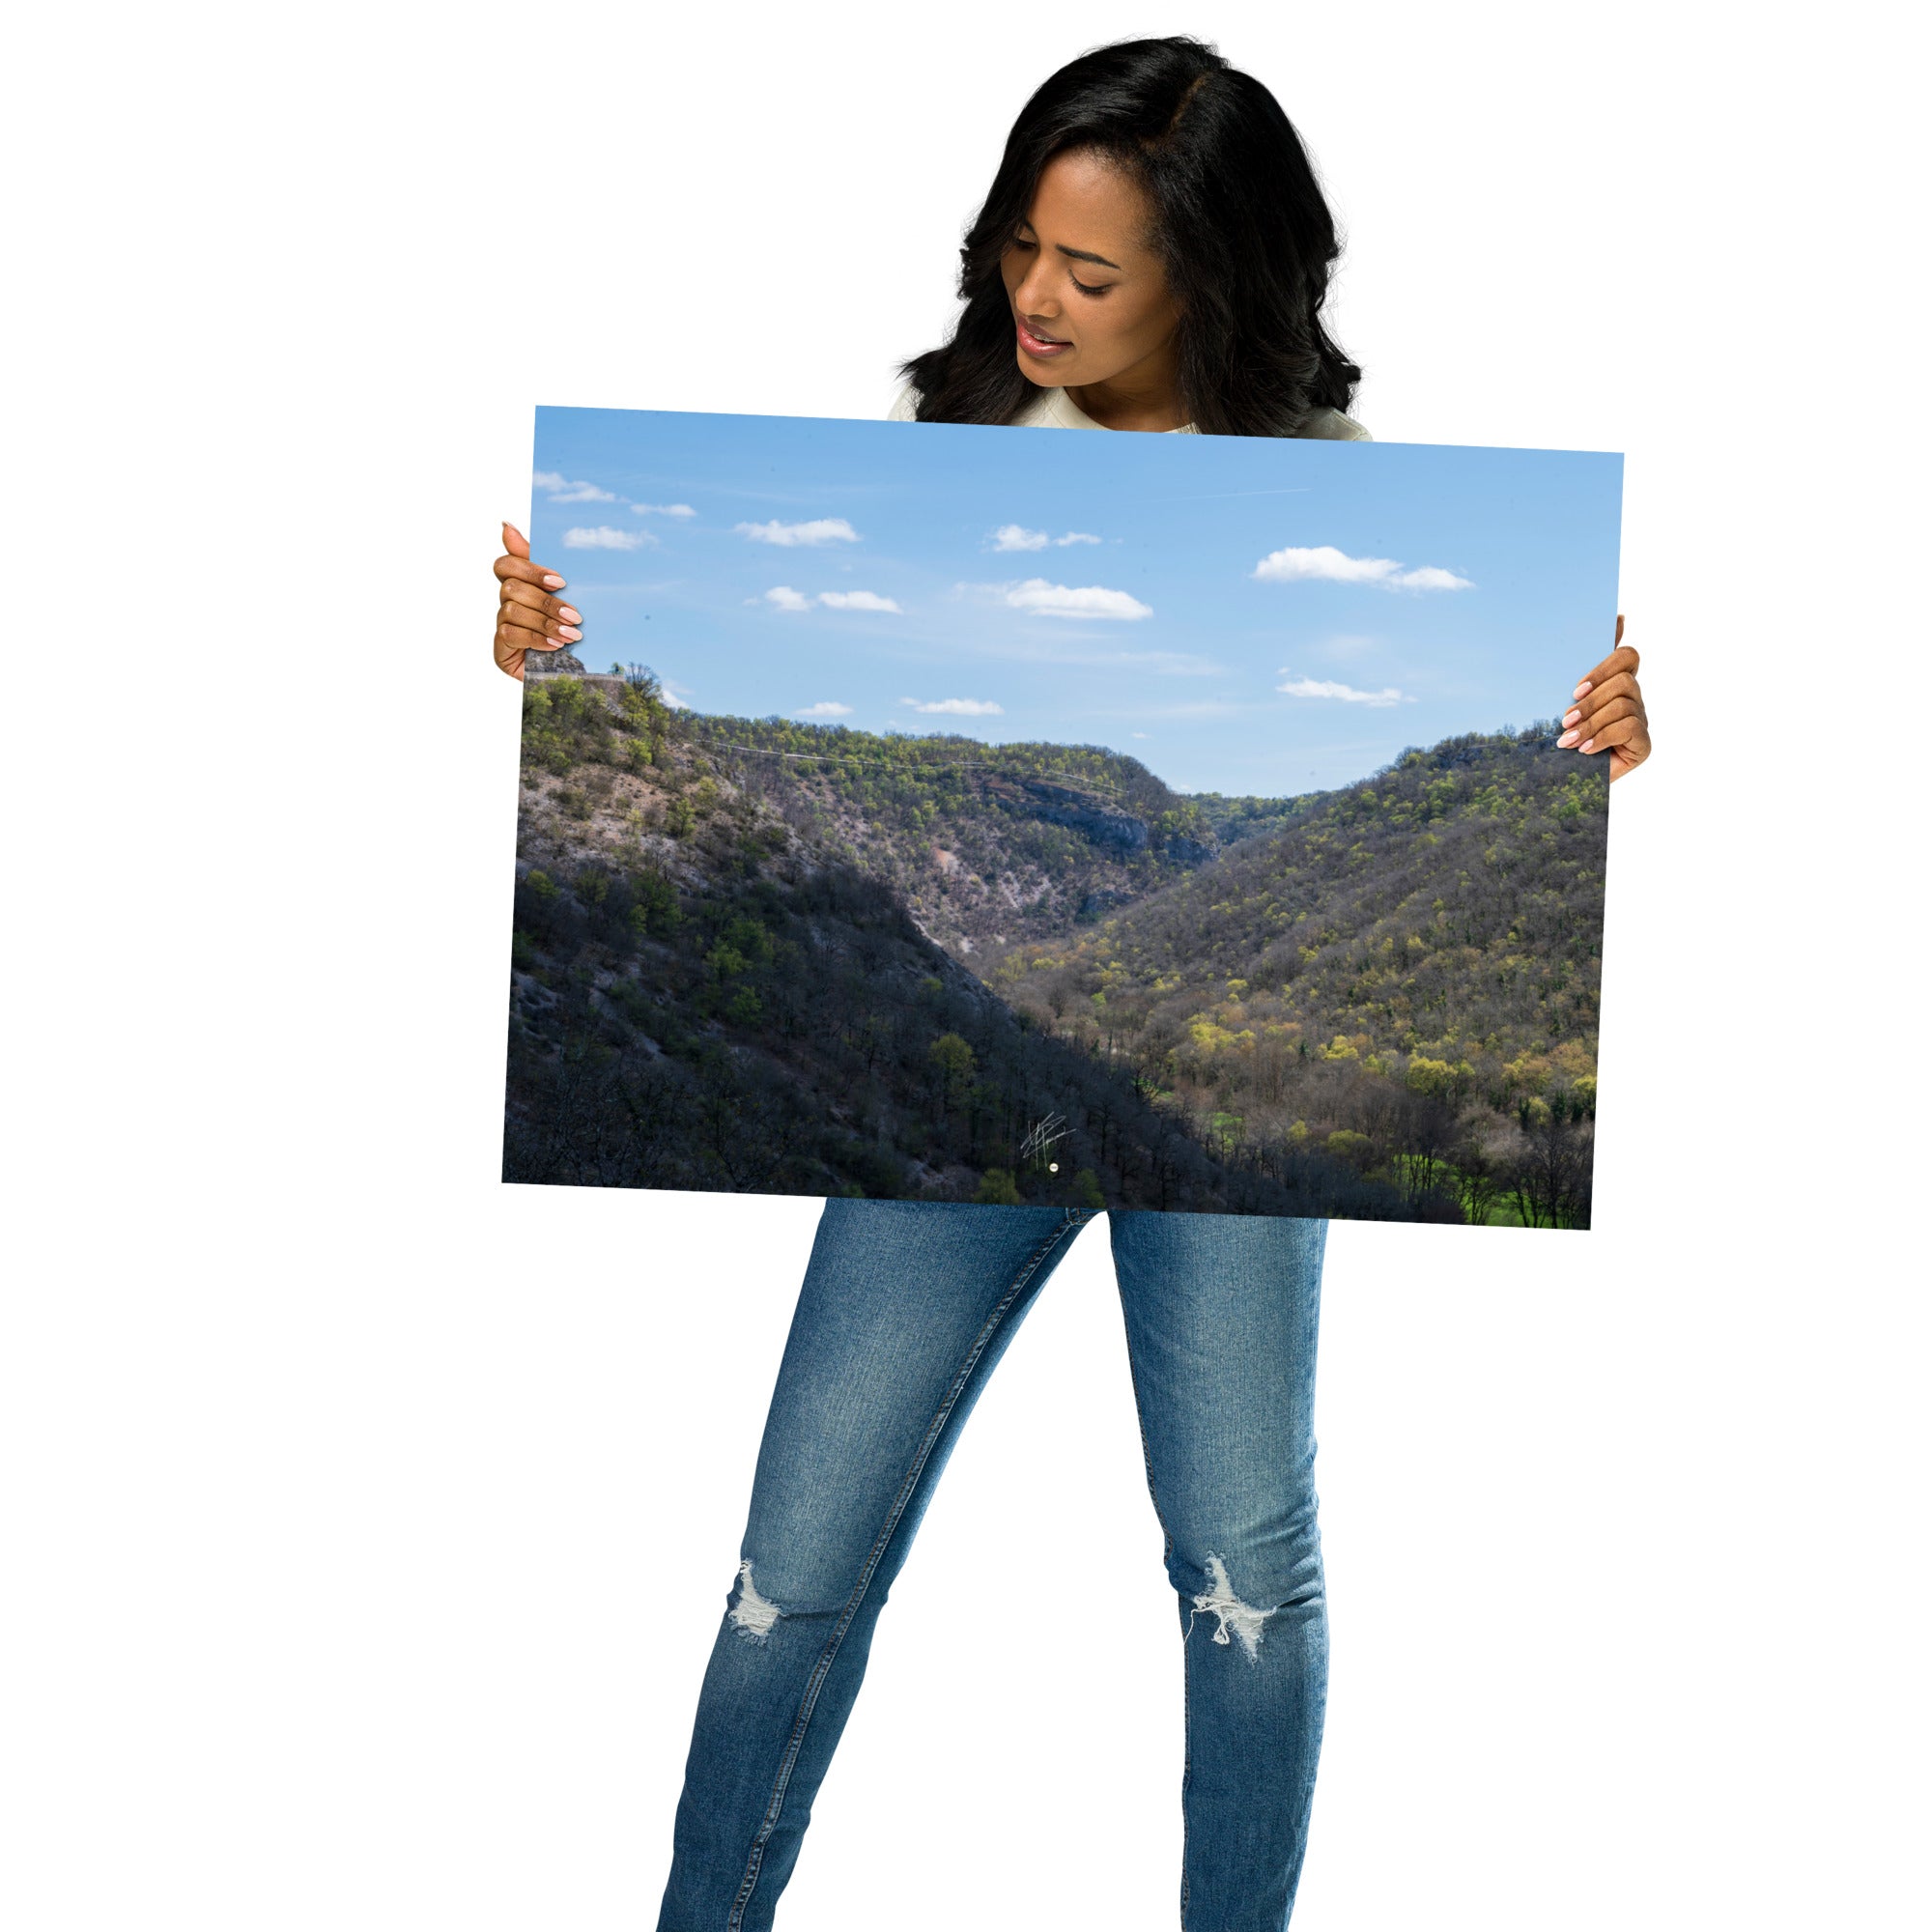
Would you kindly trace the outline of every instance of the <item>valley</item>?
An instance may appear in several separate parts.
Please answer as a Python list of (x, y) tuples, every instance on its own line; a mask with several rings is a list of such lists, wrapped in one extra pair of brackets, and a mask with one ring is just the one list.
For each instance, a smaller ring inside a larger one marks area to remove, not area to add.
[(1275, 800), (1179, 794), (1137, 760), (1099, 748), (894, 734), (702, 715), (669, 705), (646, 669), (602, 677), (554, 672), (526, 686), (505, 1168), (509, 1179), (1587, 1227), (1607, 788), (1593, 765), (1553, 748), (1554, 726), (1450, 739), (1339, 790)]

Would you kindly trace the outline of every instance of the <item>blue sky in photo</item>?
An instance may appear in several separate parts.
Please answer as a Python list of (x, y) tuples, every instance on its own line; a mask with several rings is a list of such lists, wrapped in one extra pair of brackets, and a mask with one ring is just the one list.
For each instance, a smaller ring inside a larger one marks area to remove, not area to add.
[(1138, 757), (1177, 790), (1282, 795), (1350, 783), (1415, 745), (1560, 715), (1577, 679), (1610, 649), (1615, 617), (1622, 458), (1613, 454), (546, 408), (536, 423), (532, 555), (569, 580), (564, 597), (583, 613), (586, 668), (644, 662), (694, 710), (829, 722), (870, 730), (1101, 745)]

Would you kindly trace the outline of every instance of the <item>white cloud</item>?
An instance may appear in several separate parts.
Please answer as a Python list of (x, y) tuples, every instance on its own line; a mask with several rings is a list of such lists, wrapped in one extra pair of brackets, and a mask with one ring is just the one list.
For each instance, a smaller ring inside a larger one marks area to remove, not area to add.
[(1149, 738), (1150, 734), (1144, 731), (1135, 731), (1130, 734), (1134, 739), (1145, 740)]
[(857, 590), (848, 592), (820, 592), (818, 602), (831, 609), (900, 613), (900, 607), (892, 599), (867, 590)]
[(667, 679), (662, 683), (660, 695), (663, 702), (670, 709), (688, 708), (688, 700), (694, 695), (689, 687), (674, 685)]
[(1095, 585), (1075, 587), (1053, 583), (1043, 579), (1032, 579), (1005, 590), (1006, 604), (1033, 614), (1083, 618), (1136, 620), (1153, 615), (1152, 610), (1124, 591)]
[(571, 549), (604, 549), (628, 552), (647, 547), (657, 547), (657, 540), (646, 531), (627, 531), (606, 526), (575, 527), (565, 531), (562, 541), (565, 547)]
[(843, 518), (824, 518), (794, 524), (774, 521), (763, 524), (739, 523), (735, 527), (736, 531), (753, 540), (784, 547), (814, 546), (830, 542), (857, 542), (858, 534)]
[(983, 716), (1003, 715), (1003, 707), (994, 701), (964, 698), (952, 698), (927, 702), (905, 697), (901, 702), (918, 712), (929, 715)]
[(1335, 547), (1326, 545), (1310, 548), (1284, 548), (1268, 554), (1256, 565), (1252, 577), (1266, 582), (1324, 581), (1350, 583), (1365, 583), (1388, 589), (1441, 590), (1473, 587), (1470, 581), (1439, 567), (1425, 566), (1406, 571), (1397, 559), (1350, 556)]
[(1406, 701), (1403, 692), (1392, 687), (1377, 692), (1364, 691), (1338, 681), (1314, 679), (1306, 677), (1291, 677), (1274, 689), (1283, 694), (1307, 698), (1325, 698), (1380, 708)]
[(533, 472), (532, 482), (535, 488), (548, 493), (548, 499), (554, 503), (615, 501), (614, 495), (586, 481), (566, 479), (560, 472)]
[[(826, 591), (817, 594), (816, 602), (826, 608), (900, 614), (900, 608), (895, 601), (868, 590), (857, 590), (848, 592)], [(788, 585), (778, 585), (764, 592), (762, 600), (782, 611), (796, 613), (810, 609), (814, 599)], [(757, 603), (760, 599), (747, 599), (747, 603)]]
[(1451, 590), (1473, 586), (1472, 581), (1436, 566), (1422, 566), (1404, 572), (1391, 580), (1392, 587), (1419, 590)]
[(679, 519), (694, 518), (696, 513), (693, 507), (683, 503), (658, 504), (631, 502), (629, 506), (636, 513), (645, 515), (660, 515)]
[(1060, 547), (1081, 544), (1097, 544), (1102, 541), (1098, 536), (1079, 531), (1070, 531), (1055, 538), (1042, 531), (1032, 530), (1016, 524), (1009, 524), (995, 530), (988, 548), (995, 552), (1037, 552), (1049, 546)]
[(838, 718), (851, 715), (851, 706), (836, 701), (820, 701), (796, 711), (791, 715), (800, 719)]
[(1287, 548), (1274, 552), (1258, 563), (1252, 575), (1259, 580), (1275, 582), (1319, 581), (1380, 583), (1402, 567), (1395, 559), (1350, 556), (1330, 545), (1312, 548)]

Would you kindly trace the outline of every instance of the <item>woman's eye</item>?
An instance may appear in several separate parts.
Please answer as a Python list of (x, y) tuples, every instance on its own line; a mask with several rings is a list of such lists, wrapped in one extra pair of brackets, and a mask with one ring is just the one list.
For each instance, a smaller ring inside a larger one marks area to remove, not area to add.
[(1079, 281), (1076, 277), (1069, 276), (1073, 287), (1081, 293), (1091, 296), (1102, 296), (1114, 285), (1088, 285)]

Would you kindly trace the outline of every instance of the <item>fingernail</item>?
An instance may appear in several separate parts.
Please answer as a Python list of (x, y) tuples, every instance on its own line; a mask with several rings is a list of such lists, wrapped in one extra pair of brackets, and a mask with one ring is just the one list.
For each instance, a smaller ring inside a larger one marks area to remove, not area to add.
[(580, 612), (570, 606), (561, 606), (558, 615), (567, 622), (578, 623), (582, 621)]
[(1572, 708), (1563, 718), (1561, 722), (1566, 725), (1575, 724), (1580, 717), (1580, 710)]
[(559, 630), (559, 635), (564, 640), (571, 641), (580, 640), (582, 634), (581, 630), (569, 625), (560, 625)]
[(1579, 698), (1593, 687), (1588, 680), (1577, 685), (1573, 693), (1573, 699)]
[(548, 574), (542, 579), (546, 588), (556, 589), (564, 587), (565, 580), (553, 574)]
[(1594, 748), (1594, 738), (1585, 742), (1578, 748), (1581, 753), (1590, 753)]
[(1576, 739), (1577, 735), (1577, 731), (1571, 730), (1565, 732), (1557, 741), (1559, 748), (1571, 745)]

